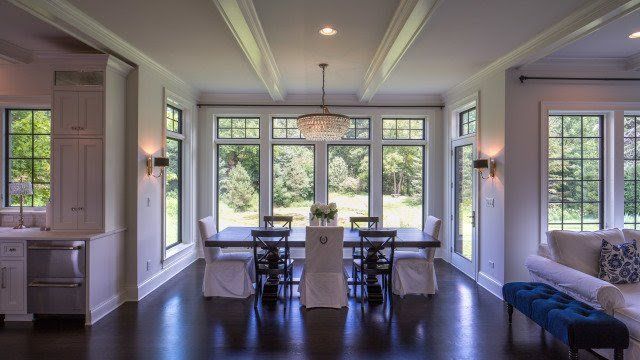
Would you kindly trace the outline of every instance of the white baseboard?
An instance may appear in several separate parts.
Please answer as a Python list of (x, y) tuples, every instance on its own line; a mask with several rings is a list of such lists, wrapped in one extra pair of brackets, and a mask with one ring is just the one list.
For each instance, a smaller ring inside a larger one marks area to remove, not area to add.
[(99, 304), (94, 308), (90, 310), (86, 317), (85, 321), (85, 325), (92, 325), (108, 314), (116, 309), (121, 305), (128, 300), (127, 297), (127, 292), (124, 288), (121, 292), (106, 300)]
[(129, 295), (134, 295), (134, 301), (139, 301), (162, 285), (195, 261), (197, 260), (197, 253), (193, 247), (190, 252), (189, 250), (183, 255), (166, 265), (162, 270), (143, 282), (137, 285), (137, 289), (133, 289), (138, 293)]
[(5, 318), (4, 321), (11, 321), (28, 322), (33, 321), (33, 314), (5, 314)]
[(492, 277), (482, 272), (478, 272), (478, 279), (477, 283), (495, 296), (502, 300), (502, 284), (498, 281)]

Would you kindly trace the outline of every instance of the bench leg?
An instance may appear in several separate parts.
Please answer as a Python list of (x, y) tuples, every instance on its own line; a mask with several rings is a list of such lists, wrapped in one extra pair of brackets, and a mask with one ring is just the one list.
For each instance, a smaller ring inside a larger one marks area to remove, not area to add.
[(509, 324), (512, 324), (512, 317), (514, 309), (512, 304), (507, 303), (508, 319)]
[(578, 350), (577, 348), (570, 348), (569, 353), (569, 359), (572, 360), (577, 360), (579, 359)]
[(614, 360), (623, 360), (623, 349), (614, 349)]

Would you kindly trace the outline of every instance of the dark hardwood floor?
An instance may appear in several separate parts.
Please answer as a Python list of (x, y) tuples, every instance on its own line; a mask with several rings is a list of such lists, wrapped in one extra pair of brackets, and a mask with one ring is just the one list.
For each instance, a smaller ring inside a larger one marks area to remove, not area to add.
[[(308, 311), (300, 307), (296, 292), (285, 312), (282, 302), (272, 307), (260, 307), (256, 314), (251, 300), (204, 299), (200, 293), (204, 262), (199, 260), (138, 303), (126, 303), (91, 327), (85, 327), (80, 323), (55, 319), (28, 323), (5, 323), (0, 329), (0, 359), (167, 359), (302, 358), (325, 359), (339, 358), (462, 359), (568, 359), (568, 348), (516, 311), (512, 327), (508, 325), (506, 311), (502, 302), (447, 263), (438, 260), (436, 265), (440, 292), (432, 298), (410, 296), (403, 299), (395, 298), (392, 311), (383, 306), (365, 306), (363, 314), (358, 303), (351, 297), (348, 310), (314, 309)], [(594, 359), (594, 355), (581, 351), (581, 359)]]

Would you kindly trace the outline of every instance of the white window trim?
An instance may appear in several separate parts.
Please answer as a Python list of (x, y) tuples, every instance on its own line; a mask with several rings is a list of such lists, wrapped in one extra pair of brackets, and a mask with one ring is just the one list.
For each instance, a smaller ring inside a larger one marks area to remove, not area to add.
[[(162, 261), (163, 267), (169, 262), (178, 257), (177, 255), (195, 246), (195, 183), (194, 167), (195, 141), (191, 140), (195, 138), (195, 127), (193, 122), (197, 120), (197, 112), (195, 104), (164, 87), (162, 118), (162, 140), (164, 144), (162, 151), (163, 156), (166, 156), (166, 137), (182, 140), (182, 197), (180, 206), (182, 210), (181, 217), (181, 243), (169, 249), (166, 248), (166, 218), (165, 189), (165, 174), (162, 178), (162, 203), (161, 220), (162, 227), (161, 231), (162, 237), (161, 245)], [(182, 134), (171, 132), (166, 129), (166, 109), (168, 104), (182, 110)]]
[[(433, 122), (438, 120), (437, 110), (429, 108), (417, 109), (387, 108), (370, 108), (365, 111), (361, 108), (341, 108), (340, 112), (352, 118), (370, 118), (370, 138), (366, 140), (343, 140), (335, 142), (314, 142), (303, 139), (273, 139), (271, 126), (273, 117), (284, 117), (297, 116), (308, 112), (310, 108), (282, 107), (251, 108), (251, 112), (247, 112), (247, 108), (207, 108), (205, 113), (206, 121), (210, 124), (212, 137), (209, 141), (213, 149), (205, 154), (206, 162), (212, 165), (212, 182), (206, 181), (202, 183), (211, 189), (211, 214), (217, 219), (216, 185), (217, 181), (217, 144), (259, 144), (261, 169), (260, 180), (260, 200), (259, 219), (270, 214), (272, 201), (271, 160), (272, 144), (299, 144), (315, 146), (315, 202), (327, 202), (327, 144), (360, 145), (369, 145), (370, 155), (369, 213), (373, 215), (382, 216), (382, 178), (373, 174), (382, 174), (382, 145), (420, 145), (424, 147), (423, 190), (423, 225), (427, 215), (433, 212), (430, 194), (436, 190), (430, 189), (431, 183), (428, 175), (432, 171), (431, 149), (429, 148), (430, 140), (433, 135)], [(217, 139), (217, 117), (260, 117), (260, 139)], [(382, 140), (382, 118), (425, 118), (424, 140)]]
[(604, 186), (604, 228), (624, 227), (624, 165), (623, 158), (624, 144), (623, 140), (624, 114), (640, 114), (640, 102), (560, 102), (542, 101), (540, 105), (540, 179), (540, 216), (539, 220), (540, 236), (539, 242), (543, 244), (547, 242), (548, 196), (547, 184), (548, 180), (548, 114), (595, 114), (604, 116), (604, 152), (603, 156), (604, 164), (603, 176)]

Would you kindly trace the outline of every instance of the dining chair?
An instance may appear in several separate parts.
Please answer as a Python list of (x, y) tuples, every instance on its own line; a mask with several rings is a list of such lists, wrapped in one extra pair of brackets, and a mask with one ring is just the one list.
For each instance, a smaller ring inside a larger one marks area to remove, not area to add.
[[(403, 297), (408, 294), (417, 294), (429, 296), (435, 294), (438, 289), (434, 263), (436, 248), (431, 247), (417, 251), (396, 251), (392, 272), (393, 284), (393, 293)], [(438, 241), (442, 221), (435, 217), (429, 215), (426, 220), (424, 232)]]
[(213, 216), (209, 216), (199, 220), (198, 221), (199, 230), (201, 239), (200, 245), (201, 245), (205, 260), (205, 268), (203, 280), (203, 295), (206, 297), (213, 297), (246, 298), (255, 293), (253, 284), (255, 281), (255, 269), (253, 265), (253, 257), (251, 253), (247, 252), (243, 252), (223, 253), (219, 247), (204, 247), (204, 241), (215, 234), (215, 222)]
[[(351, 230), (362, 229), (377, 229), (379, 222), (379, 217), (375, 216), (362, 216), (360, 217), (351, 217), (349, 218)], [(352, 259), (358, 259), (362, 258), (359, 247), (352, 247)], [(355, 266), (356, 265), (352, 264), (352, 271), (351, 276), (353, 280), (355, 277)], [(355, 286), (354, 288), (354, 296), (355, 294)]]
[(354, 295), (357, 295), (356, 290), (359, 284), (361, 292), (361, 306), (364, 306), (364, 286), (368, 276), (381, 276), (383, 290), (390, 302), (389, 289), (392, 281), (391, 276), (394, 261), (395, 245), (397, 234), (397, 230), (382, 230), (372, 229), (370, 230), (359, 230), (360, 242), (360, 252), (365, 255), (360, 259), (354, 259), (353, 263), (355, 267), (354, 286)]
[[(276, 299), (279, 292), (279, 285), (284, 285), (284, 294), (286, 299), (288, 285), (289, 289), (289, 297), (292, 298), (293, 274), (293, 262), (290, 258), (289, 244), (288, 241), (291, 229), (286, 228), (263, 228), (251, 230), (253, 245), (255, 273), (257, 277), (256, 284), (258, 293), (253, 307), (257, 307), (257, 301), (259, 296), (264, 298), (263, 289), (263, 276), (266, 277), (266, 285), (272, 287), (276, 287), (274, 292)], [(282, 253), (279, 248), (285, 248)]]
[[(290, 229), (292, 228), (293, 216), (287, 216), (269, 215), (265, 215), (263, 218), (264, 223), (264, 227), (288, 227)], [(276, 225), (276, 223), (280, 223), (278, 222), (282, 223), (277, 226)]]
[(317, 307), (334, 308), (348, 307), (348, 295), (349, 289), (347, 275), (344, 268), (343, 255), (344, 228), (339, 226), (307, 226), (306, 230), (305, 245), (305, 262), (298, 289), (301, 304), (308, 309)]

